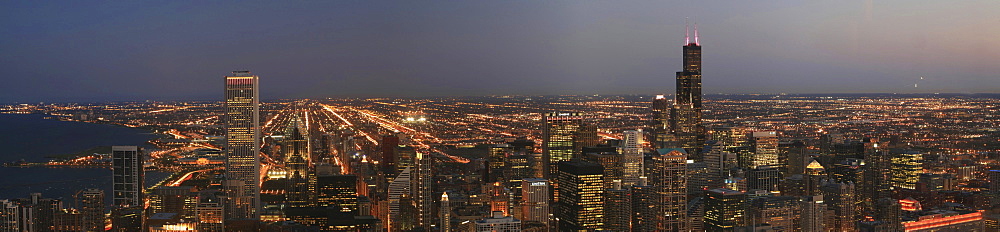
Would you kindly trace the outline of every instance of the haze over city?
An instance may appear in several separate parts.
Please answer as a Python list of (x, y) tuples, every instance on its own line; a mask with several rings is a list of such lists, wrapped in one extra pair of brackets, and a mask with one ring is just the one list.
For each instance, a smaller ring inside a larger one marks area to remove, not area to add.
[(976, 1), (779, 1), (727, 2), (680, 1), (445, 1), (423, 2), (397, 1), (256, 2), (100, 2), (58, 1), (5, 3), (0, 12), (0, 74), (6, 82), (0, 88), (0, 102), (216, 99), (216, 80), (228, 70), (251, 69), (262, 76), (262, 95), (268, 99), (305, 97), (366, 96), (410, 96), (598, 94), (672, 93), (674, 87), (663, 79), (671, 79), (682, 43), (685, 21), (699, 26), (702, 43), (712, 47), (705, 52), (705, 93), (993, 93), (1000, 92), (997, 63), (1000, 57), (996, 14), (1000, 1)]

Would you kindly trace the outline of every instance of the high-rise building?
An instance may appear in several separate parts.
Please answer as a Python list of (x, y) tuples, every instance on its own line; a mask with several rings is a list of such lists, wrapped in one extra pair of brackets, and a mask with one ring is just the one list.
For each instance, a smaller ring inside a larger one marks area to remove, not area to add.
[(358, 180), (356, 175), (349, 175), (327, 174), (327, 175), (317, 175), (317, 207), (332, 208), (340, 212), (352, 212), (358, 215), (358, 201), (357, 188)]
[(440, 216), (439, 217), (441, 221), (439, 226), (442, 232), (451, 232), (451, 216), (452, 210), (450, 206), (450, 201), (448, 197), (447, 192), (443, 192), (441, 197), (440, 204), (439, 212)]
[(487, 182), (493, 182), (504, 181), (508, 179), (503, 176), (506, 169), (507, 161), (508, 156), (512, 155), (513, 148), (510, 144), (505, 143), (501, 144), (493, 144), (488, 148), (488, 152), (486, 170), (486, 174), (483, 179)]
[(748, 161), (746, 168), (755, 168), (761, 166), (780, 166), (778, 156), (778, 139), (776, 131), (757, 131), (751, 133), (752, 156)]
[(144, 181), (143, 156), (141, 148), (134, 146), (112, 146), (113, 172), (113, 204), (117, 207), (125, 207), (143, 205), (144, 201), (143, 193), (144, 191)]
[(601, 165), (604, 171), (603, 189), (611, 189), (615, 180), (622, 181), (625, 177), (626, 166), (625, 165), (625, 156), (626, 155), (614, 152), (603, 152), (599, 153), (588, 153), (583, 156), (583, 160)]
[(129, 232), (140, 231), (136, 228), (145, 228), (145, 219), (143, 206), (129, 206), (127, 207), (118, 207), (111, 210), (111, 218), (112, 226), (111, 231), (116, 232)]
[(687, 160), (688, 154), (685, 149), (679, 148), (666, 148), (657, 150), (657, 154), (652, 157), (648, 164), (649, 168), (647, 172), (649, 176), (651, 184), (656, 190), (657, 194), (657, 200), (656, 205), (657, 211), (655, 220), (658, 228), (662, 231), (688, 231), (687, 204), (688, 204), (687, 195)]
[(300, 119), (296, 116), (288, 124), (284, 132), (284, 137), (281, 142), (281, 148), (283, 155), (286, 171), (285, 202), (286, 206), (293, 208), (311, 207), (315, 206), (315, 201), (313, 198), (315, 187), (315, 176), (310, 167), (310, 156), (307, 132), (303, 130), (304, 125), (301, 124)]
[(826, 224), (825, 226), (826, 218), (827, 206), (824, 202), (822, 195), (816, 195), (814, 196), (803, 196), (800, 205), (802, 213), (801, 220), (801, 227), (803, 232), (821, 232), (826, 231)]
[(549, 181), (544, 179), (532, 178), (526, 178), (522, 183), (521, 208), (523, 221), (528, 222), (539, 222), (545, 225), (549, 225), (549, 216), (550, 212), (549, 199)]
[(41, 193), (31, 193), (29, 198), (23, 198), (14, 200), (13, 202), (18, 205), (20, 222), (18, 223), (21, 229), (18, 231), (38, 231), (43, 232), (48, 231), (52, 231), (53, 222), (54, 218), (58, 211), (62, 209), (62, 201), (58, 199), (42, 198)]
[(765, 224), (778, 231), (796, 231), (800, 229), (799, 224), (801, 213), (800, 208), (799, 197), (789, 196), (767, 196), (755, 199), (751, 202), (748, 211), (747, 224), (751, 226), (763, 225)]
[(639, 183), (636, 185), (631, 187), (631, 208), (631, 225), (632, 231), (657, 231), (657, 226), (656, 222), (658, 195), (654, 186), (649, 186), (647, 177), (640, 177)]
[(704, 228), (707, 231), (737, 231), (737, 229), (745, 226), (746, 205), (747, 198), (743, 192), (727, 189), (719, 189), (707, 190), (704, 203), (705, 211)]
[(701, 58), (702, 50), (698, 38), (697, 27), (695, 27), (695, 32), (694, 41), (691, 41), (686, 30), (685, 43), (683, 50), (683, 70), (676, 73), (676, 93), (673, 105), (670, 112), (671, 119), (670, 122), (671, 131), (675, 134), (678, 142), (677, 146), (686, 150), (694, 156), (695, 160), (700, 160), (700, 152), (705, 141), (705, 133), (703, 125), (701, 124), (702, 116), (702, 62)]
[(405, 204), (403, 200), (405, 198), (409, 198), (411, 191), (411, 183), (412, 179), (411, 174), (411, 168), (407, 167), (388, 185), (388, 202), (387, 217), (388, 221), (386, 224), (391, 231), (398, 230), (402, 227), (404, 217), (413, 218), (413, 215), (408, 215), (404, 216), (401, 214), (402, 208)]
[(621, 180), (615, 180), (612, 188), (606, 190), (606, 197), (604, 198), (605, 220), (605, 224), (604, 229), (611, 231), (630, 231), (631, 209), (630, 194), (629, 189), (625, 189)]
[(604, 206), (603, 169), (599, 164), (581, 161), (564, 161), (559, 163), (557, 180), (560, 187), (558, 191), (559, 199), (556, 215), (559, 231), (601, 230), (604, 226)]
[(149, 203), (148, 210), (150, 215), (160, 213), (176, 213), (182, 218), (195, 218), (195, 208), (197, 204), (198, 194), (194, 186), (159, 186), (153, 190), (149, 196)]
[(491, 216), (483, 219), (477, 220), (474, 222), (476, 232), (517, 232), (521, 231), (521, 220), (516, 219), (511, 216), (506, 216), (501, 212), (492, 212)]
[(824, 197), (825, 202), (832, 211), (834, 220), (827, 226), (830, 230), (839, 231), (856, 231), (856, 223), (862, 219), (860, 216), (860, 206), (857, 201), (856, 194), (856, 188), (854, 182), (841, 183), (823, 182), (820, 188)]
[(80, 209), (82, 216), (81, 220), (82, 230), (88, 232), (93, 232), (104, 231), (105, 219), (105, 215), (104, 194), (103, 190), (97, 189), (87, 189), (79, 192), (76, 194), (77, 205)]
[(433, 206), (433, 192), (432, 183), (434, 182), (433, 177), (433, 158), (423, 153), (416, 153), (416, 167), (417, 175), (412, 187), (411, 187), (416, 205), (417, 215), (417, 225), (430, 230), (434, 216), (432, 212)]
[(890, 152), (892, 153), (891, 164), (891, 178), (890, 180), (893, 187), (901, 189), (915, 190), (919, 176), (923, 171), (923, 154), (916, 151), (906, 150), (894, 149)]
[(259, 78), (248, 71), (234, 71), (231, 76), (226, 76), (225, 93), (225, 111), (224, 120), (226, 135), (226, 181), (225, 185), (228, 198), (225, 211), (227, 219), (242, 219), (259, 220), (261, 207), (260, 200), (260, 156), (259, 152), (260, 144), (259, 97)]
[(16, 202), (5, 199), (0, 199), (0, 231), (20, 231), (19, 218), (20, 218), (19, 211), (20, 208)]
[(490, 212), (501, 212), (505, 215), (512, 215), (510, 210), (512, 205), (512, 194), (509, 189), (504, 186), (502, 182), (492, 182), (494, 183), (489, 183), (484, 186), (483, 190), (489, 202), (488, 203), (490, 207)]
[(197, 194), (199, 195), (197, 204), (195, 208), (195, 212), (198, 231), (207, 232), (222, 232), (224, 229), (224, 206), (219, 196), (220, 195), (218, 191), (209, 190), (200, 192)]
[(543, 161), (547, 164), (542, 168), (545, 168), (546, 179), (553, 179), (550, 177), (555, 177), (556, 171), (556, 165), (561, 161), (567, 161), (574, 157), (575, 139), (577, 133), (583, 125), (585, 116), (581, 113), (556, 113), (544, 113), (542, 120), (544, 124), (542, 127), (543, 140), (542, 149)]
[(624, 166), (624, 176), (622, 180), (624, 186), (628, 187), (638, 184), (638, 178), (643, 175), (643, 142), (644, 144), (643, 133), (641, 130), (630, 130), (623, 132), (623, 141), (622, 152), (624, 156), (623, 164)]
[(672, 135), (670, 122), (670, 100), (663, 95), (656, 95), (653, 100), (651, 108), (652, 110), (652, 121), (651, 125), (652, 131), (652, 139), (651, 143), (653, 148), (656, 149), (672, 147), (676, 147), (676, 144)]

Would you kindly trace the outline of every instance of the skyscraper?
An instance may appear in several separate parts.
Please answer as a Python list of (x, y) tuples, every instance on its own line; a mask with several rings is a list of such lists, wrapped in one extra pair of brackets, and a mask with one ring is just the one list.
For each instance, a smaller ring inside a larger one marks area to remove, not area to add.
[(227, 219), (244, 219), (259, 220), (260, 202), (260, 157), (259, 153), (260, 143), (259, 102), (259, 78), (248, 71), (234, 71), (231, 76), (226, 76), (225, 93), (225, 112), (224, 119), (226, 135), (226, 182), (225, 186), (228, 197), (225, 213)]
[(650, 161), (648, 173), (652, 185), (656, 190), (657, 194), (656, 205), (657, 211), (655, 220), (658, 228), (662, 231), (688, 231), (687, 204), (688, 204), (687, 195), (687, 160), (688, 154), (684, 149), (676, 148), (671, 149), (659, 149)]
[(528, 222), (533, 221), (548, 225), (549, 221), (550, 208), (549, 203), (549, 181), (544, 179), (532, 178), (528, 178), (523, 180), (521, 189), (522, 193), (521, 203), (522, 217), (523, 221)]
[(79, 192), (76, 196), (77, 204), (82, 215), (81, 223), (83, 231), (92, 232), (104, 231), (105, 219), (105, 215), (104, 194), (103, 190), (97, 189), (87, 189)]
[(284, 133), (284, 137), (281, 144), (286, 170), (285, 202), (287, 206), (292, 208), (309, 207), (315, 206), (315, 202), (312, 196), (313, 189), (315, 189), (314, 182), (315, 175), (310, 169), (310, 155), (308, 147), (308, 140), (306, 134), (302, 130), (299, 117), (294, 117), (286, 128)]
[(694, 156), (695, 160), (700, 160), (700, 155), (701, 147), (704, 143), (705, 138), (703, 125), (701, 124), (702, 114), (702, 82), (701, 47), (698, 37), (697, 26), (695, 26), (694, 33), (694, 41), (691, 41), (686, 27), (685, 38), (685, 45), (683, 48), (683, 70), (676, 73), (676, 93), (673, 105), (670, 112), (671, 119), (670, 124), (671, 131), (675, 134), (678, 146), (685, 149)]
[(544, 172), (546, 179), (552, 179), (556, 173), (556, 165), (561, 161), (570, 160), (573, 156), (574, 149), (575, 135), (581, 127), (585, 116), (581, 113), (547, 113), (542, 115), (544, 124), (542, 128), (543, 138), (543, 142), (542, 146), (544, 167), (546, 171)]
[(778, 166), (778, 139), (776, 131), (758, 131), (750, 133), (751, 137), (752, 152), (753, 156), (748, 159), (745, 168), (750, 169), (756, 168), (762, 166)]
[(135, 146), (112, 146), (113, 172), (113, 203), (115, 207), (123, 207), (136, 206), (144, 204), (143, 192), (144, 188), (143, 182), (144, 180), (143, 159), (142, 150)]
[(440, 204), (439, 212), (440, 216), (439, 217), (441, 221), (439, 226), (442, 232), (451, 232), (451, 212), (450, 201), (448, 197), (447, 192), (443, 192), (441, 197)]
[(626, 187), (638, 184), (639, 177), (643, 175), (643, 144), (644, 142), (642, 130), (628, 130), (623, 133), (623, 143), (622, 152), (624, 156), (624, 177), (622, 181)]
[(704, 225), (706, 231), (736, 231), (736, 228), (745, 226), (745, 213), (746, 196), (743, 192), (727, 189), (720, 188), (707, 191), (704, 204), (705, 210), (705, 216)]
[(580, 161), (564, 161), (559, 163), (557, 180), (560, 186), (558, 193), (560, 200), (557, 204), (559, 206), (556, 214), (559, 230), (564, 231), (599, 230), (604, 228), (604, 208), (603, 199), (604, 195), (603, 180), (604, 170), (599, 164)]
[(417, 225), (424, 228), (429, 229), (431, 226), (434, 215), (432, 214), (433, 200), (433, 190), (432, 186), (433, 180), (433, 158), (427, 155), (418, 152), (416, 155), (416, 168), (417, 172), (416, 179), (413, 183), (412, 190), (417, 209)]
[(621, 180), (614, 180), (612, 189), (606, 189), (606, 197), (604, 198), (605, 220), (605, 224), (604, 229), (612, 231), (630, 231), (631, 209), (631, 197), (628, 189), (623, 188)]
[(649, 185), (646, 177), (640, 177), (639, 183), (636, 185), (631, 187), (631, 197), (630, 201), (632, 209), (631, 210), (631, 225), (632, 231), (656, 231), (657, 227), (655, 219), (657, 215), (657, 194), (654, 187)]

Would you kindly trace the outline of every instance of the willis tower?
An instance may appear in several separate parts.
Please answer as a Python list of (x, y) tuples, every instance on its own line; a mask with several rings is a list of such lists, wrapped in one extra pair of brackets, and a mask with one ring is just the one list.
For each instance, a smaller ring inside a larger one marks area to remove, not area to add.
[(676, 93), (673, 105), (670, 111), (670, 119), (669, 124), (670, 130), (674, 135), (677, 147), (684, 148), (696, 160), (700, 160), (702, 147), (705, 141), (705, 130), (701, 123), (702, 117), (702, 65), (701, 58), (702, 50), (700, 45), (698, 36), (697, 25), (694, 25), (694, 39), (692, 42), (686, 26), (685, 31), (685, 45), (683, 48), (683, 70), (676, 73)]

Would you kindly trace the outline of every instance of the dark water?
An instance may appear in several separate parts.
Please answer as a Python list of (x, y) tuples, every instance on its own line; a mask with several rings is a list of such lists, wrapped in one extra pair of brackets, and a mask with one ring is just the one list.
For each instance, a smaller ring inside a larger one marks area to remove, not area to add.
[[(77, 153), (98, 146), (127, 145), (150, 146), (144, 142), (159, 136), (140, 129), (109, 125), (61, 121), (50, 119), (45, 119), (46, 115), (22, 115), (0, 114), (0, 162), (23, 160), (37, 162), (47, 161), (46, 156)], [(31, 193), (40, 192), (44, 198), (63, 198), (70, 206), (72, 202), (72, 195), (85, 188), (97, 188), (104, 189), (107, 203), (111, 201), (111, 170), (106, 168), (56, 168), (34, 167), (30, 168), (0, 167), (0, 199), (25, 198)], [(166, 177), (170, 173), (147, 172), (146, 185), (152, 185)]]

